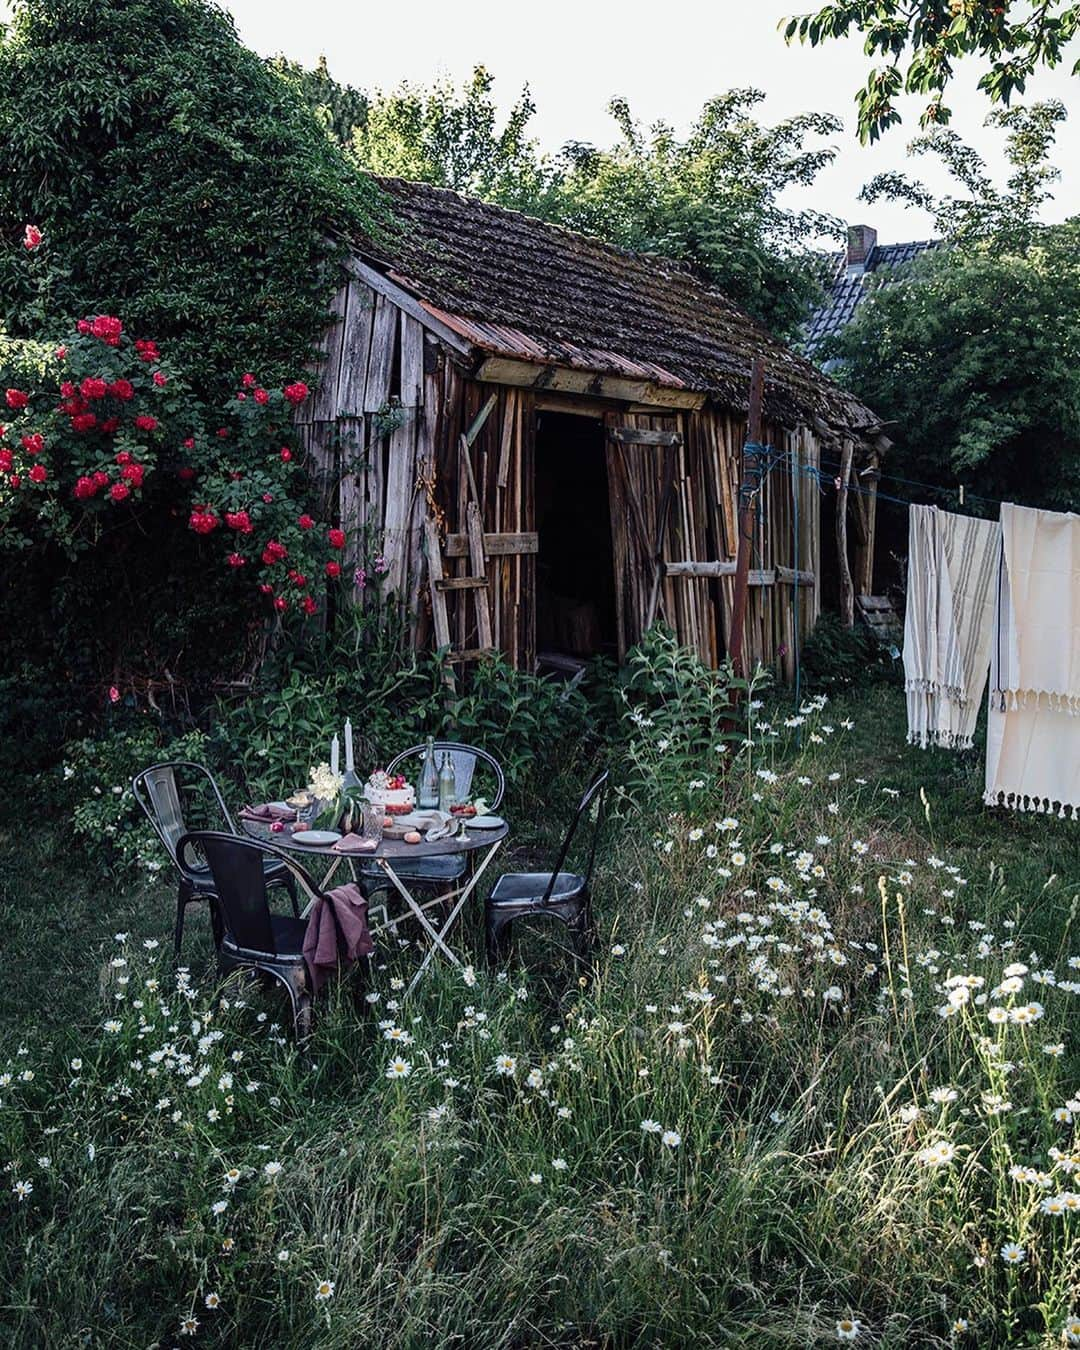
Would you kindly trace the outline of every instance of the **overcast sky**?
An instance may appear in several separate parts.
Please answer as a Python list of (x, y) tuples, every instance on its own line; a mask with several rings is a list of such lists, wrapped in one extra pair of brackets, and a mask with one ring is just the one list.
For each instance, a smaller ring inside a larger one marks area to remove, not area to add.
[[(489, 0), (413, 0), (374, 4), (347, 0), (226, 0), (244, 41), (264, 56), (282, 54), (311, 66), (324, 53), (335, 78), (363, 89), (390, 88), (404, 79), (424, 84), (443, 74), (461, 81), (480, 62), (493, 71), (499, 103), (508, 107), (526, 82), (538, 106), (532, 130), (543, 147), (554, 151), (568, 138), (603, 144), (613, 140), (613, 125), (604, 108), (613, 94), (627, 96), (636, 115), (647, 124), (661, 118), (684, 130), (708, 97), (731, 87), (756, 86), (768, 94), (761, 116), (769, 122), (806, 110), (830, 111), (844, 119), (845, 132), (834, 139), (841, 153), (813, 188), (794, 195), (791, 204), (808, 204), (854, 222), (876, 225), (883, 243), (928, 236), (932, 222), (922, 213), (883, 203), (867, 206), (857, 200), (860, 187), (879, 170), (908, 168), (936, 189), (946, 188), (947, 180), (928, 159), (908, 161), (905, 145), (917, 131), (917, 103), (907, 103), (905, 122), (874, 148), (861, 148), (855, 134), (853, 96), (868, 65), (857, 39), (813, 49), (786, 46), (776, 28), (781, 18), (813, 8), (813, 0), (668, 0), (646, 5), (637, 0), (549, 0), (539, 8)], [(1026, 98), (1057, 96), (1073, 113), (1059, 137), (1056, 161), (1064, 171), (1049, 220), (1080, 212), (1080, 86), (1062, 67), (1031, 84)], [(962, 68), (962, 79), (950, 92), (955, 128), (995, 166), (1000, 166), (1001, 133), (982, 127), (989, 105), (974, 87), (977, 73)]]

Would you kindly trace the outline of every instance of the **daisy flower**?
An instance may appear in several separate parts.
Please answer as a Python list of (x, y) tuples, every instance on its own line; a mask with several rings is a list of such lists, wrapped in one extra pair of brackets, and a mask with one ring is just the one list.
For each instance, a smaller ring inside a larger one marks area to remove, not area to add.
[(333, 1281), (323, 1279), (318, 1281), (315, 1294), (316, 1301), (327, 1301), (334, 1296), (336, 1286)]

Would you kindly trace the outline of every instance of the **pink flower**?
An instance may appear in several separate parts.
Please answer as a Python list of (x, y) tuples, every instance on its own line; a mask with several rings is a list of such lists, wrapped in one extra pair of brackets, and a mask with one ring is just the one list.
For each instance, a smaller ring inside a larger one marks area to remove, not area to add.
[(158, 425), (157, 419), (152, 416), (145, 414), (140, 414), (134, 419), (136, 427), (141, 431), (151, 432), (157, 429)]
[(44, 465), (36, 464), (29, 470), (29, 477), (32, 482), (39, 483), (46, 481), (47, 477), (47, 471)]
[(94, 318), (90, 325), (90, 332), (108, 345), (115, 347), (119, 346), (122, 329), (121, 321), (113, 316), (101, 315)]
[(284, 462), (289, 462), (292, 458), (292, 451), (287, 447), (283, 447), (280, 451), (280, 459)]
[(110, 498), (115, 502), (120, 502), (126, 499), (130, 495), (131, 489), (126, 483), (118, 482), (111, 487), (109, 493)]
[(121, 697), (119, 689), (114, 685), (109, 687), (108, 696), (111, 703), (117, 703)]
[(29, 401), (29, 395), (23, 391), (13, 388), (8, 388), (5, 395), (7, 406), (15, 411), (25, 408)]
[(331, 528), (326, 535), (331, 548), (340, 549), (344, 547), (346, 540), (345, 532), (339, 528)]
[(158, 387), (165, 387), (168, 382), (168, 378), (164, 373), (159, 370), (154, 372), (152, 376), (153, 383)]
[(33, 224), (28, 223), (25, 227), (23, 243), (26, 250), (32, 251), (39, 247), (43, 240), (43, 235), (39, 227)]
[(287, 402), (293, 406), (297, 406), (305, 401), (309, 394), (309, 387), (302, 381), (296, 381), (284, 387), (283, 394)]
[(359, 589), (365, 589), (367, 576), (366, 571), (361, 565), (355, 569), (353, 578), (355, 586)]

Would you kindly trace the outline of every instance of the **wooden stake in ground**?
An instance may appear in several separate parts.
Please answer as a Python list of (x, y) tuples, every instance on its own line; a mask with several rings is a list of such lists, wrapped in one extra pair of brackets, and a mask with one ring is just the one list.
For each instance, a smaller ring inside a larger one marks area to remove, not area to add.
[(836, 539), (839, 565), (841, 618), (847, 628), (854, 628), (854, 589), (848, 556), (847, 537), (847, 516), (848, 488), (853, 456), (853, 441), (846, 437), (842, 444), (842, 458), (836, 507)]
[(755, 447), (748, 455), (745, 443), (742, 451), (737, 550), (731, 625), (728, 646), (728, 651), (736, 676), (745, 678), (745, 665), (743, 652), (750, 566), (755, 522), (756, 490), (760, 485), (754, 470), (757, 464), (762, 434), (762, 408), (764, 381), (764, 360), (757, 357), (752, 367), (749, 401), (747, 443)]

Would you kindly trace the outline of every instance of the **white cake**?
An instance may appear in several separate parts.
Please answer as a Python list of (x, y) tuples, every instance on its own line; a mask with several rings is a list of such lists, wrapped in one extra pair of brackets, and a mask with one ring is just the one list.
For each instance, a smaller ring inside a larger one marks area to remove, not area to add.
[(415, 808), (415, 793), (413, 787), (400, 775), (390, 777), (383, 771), (376, 771), (370, 777), (364, 788), (365, 798), (373, 804), (381, 806), (388, 815), (397, 815), (406, 814)]

